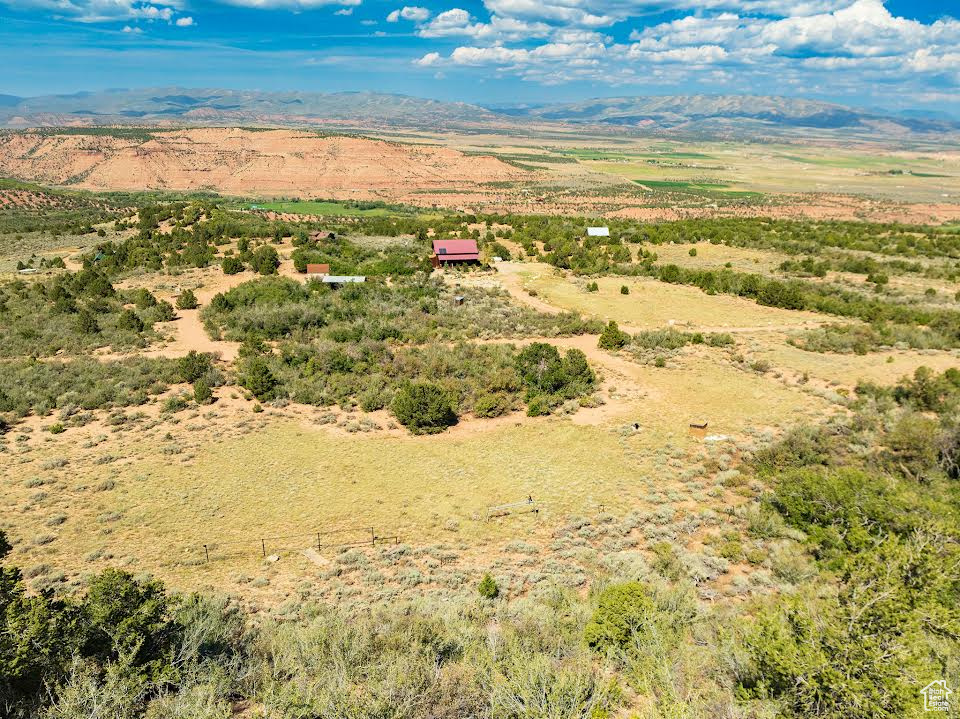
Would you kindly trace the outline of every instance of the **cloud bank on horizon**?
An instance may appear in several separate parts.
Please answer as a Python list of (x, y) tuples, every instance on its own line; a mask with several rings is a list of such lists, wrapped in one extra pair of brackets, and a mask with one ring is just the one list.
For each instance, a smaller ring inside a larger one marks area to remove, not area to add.
[[(288, 90), (294, 81), (308, 89), (360, 89), (401, 91), (470, 100), (469, 92), (481, 87), (486, 100), (551, 99), (618, 94), (687, 94), (693, 92), (783, 94), (892, 106), (912, 105), (960, 109), (960, 24), (944, 0), (484, 0), (433, 0), (414, 5), (386, 4), (381, 0), (0, 0), (0, 42), (10, 37), (19, 62), (37, 62), (34, 74), (42, 86), (58, 62), (91, 62), (98, 56), (168, 58), (169, 77), (164, 84), (234, 84), (244, 70), (262, 88), (282, 66), (286, 73), (274, 78)], [(12, 37), (18, 28), (52, 41), (33, 55)], [(118, 74), (144, 84), (156, 82), (157, 74), (146, 67), (139, 75), (130, 67)], [(86, 76), (99, 87), (115, 85), (102, 67)], [(340, 79), (312, 77), (317, 68), (340, 71)], [(189, 58), (196, 59), (194, 77), (182, 77)], [(337, 82), (353, 82), (357, 87), (335, 87)]]

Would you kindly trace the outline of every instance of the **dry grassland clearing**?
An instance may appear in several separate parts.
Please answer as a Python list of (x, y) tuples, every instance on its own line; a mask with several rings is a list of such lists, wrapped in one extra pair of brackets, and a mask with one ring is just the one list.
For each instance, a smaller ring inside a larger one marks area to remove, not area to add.
[[(773, 251), (735, 247), (719, 244), (715, 245), (707, 242), (691, 243), (662, 244), (649, 249), (657, 255), (659, 264), (674, 264), (684, 267), (699, 269), (722, 269), (728, 262), (734, 271), (766, 274), (773, 273), (782, 262), (791, 258), (787, 254)], [(690, 256), (690, 249), (696, 249), (696, 256)]]
[[(111, 428), (92, 426), (55, 436), (41, 435), (41, 426), (17, 447), (22, 451), (4, 481), (4, 523), (19, 536), (33, 538), (17, 557), (22, 566), (52, 565), (76, 575), (116, 562), (153, 573), (185, 589), (205, 582), (225, 591), (239, 590), (237, 577), (263, 572), (260, 537), (289, 537), (268, 542), (267, 554), (280, 553), (286, 558), (269, 570), (275, 584), (288, 590), (315, 569), (297, 553), (315, 542), (314, 531), (367, 527), (412, 546), (463, 545), (461, 566), (482, 566), (504, 541), (524, 539), (546, 552), (558, 527), (578, 516), (595, 516), (601, 508), (616, 517), (667, 511), (665, 523), (679, 522), (707, 510), (720, 514), (743, 501), (701, 465), (706, 457), (726, 455), (725, 467), (741, 446), (747, 448), (805, 417), (815, 420), (832, 411), (829, 403), (759, 375), (743, 372), (709, 354), (684, 357), (667, 369), (632, 365), (630, 376), (609, 377), (605, 390), (617, 413), (592, 426), (561, 418), (512, 422), (427, 438), (381, 433), (346, 435), (278, 410), (251, 416), (249, 403), (223, 400), (202, 415), (180, 415)], [(541, 514), (484, 522), (487, 506), (525, 499), (529, 494), (537, 500)], [(712, 444), (687, 427), (694, 415), (710, 418), (710, 432), (730, 439)], [(215, 562), (204, 564), (203, 544), (209, 544)], [(357, 531), (345, 533), (345, 542), (370, 536)], [(338, 550), (322, 549), (321, 557), (336, 557)]]
[[(523, 264), (510, 269), (519, 273), (524, 290), (534, 290), (539, 297), (559, 307), (618, 322), (625, 328), (650, 329), (674, 325), (683, 329), (735, 331), (797, 329), (824, 323), (824, 316), (811, 312), (792, 311), (758, 305), (754, 302), (737, 297), (722, 295), (708, 296), (697, 288), (663, 283), (653, 279), (605, 277), (598, 278), (599, 292), (586, 292), (586, 281), (574, 281), (547, 265)], [(627, 295), (621, 294), (621, 286), (627, 286), (631, 292)]]
[(952, 367), (960, 366), (960, 354), (956, 351), (934, 351), (891, 350), (864, 355), (809, 352), (782, 342), (769, 342), (761, 344), (755, 353), (757, 358), (767, 360), (775, 367), (790, 368), (834, 385), (852, 388), (862, 379), (886, 385), (902, 377), (912, 375), (919, 366), (926, 366), (941, 372)]

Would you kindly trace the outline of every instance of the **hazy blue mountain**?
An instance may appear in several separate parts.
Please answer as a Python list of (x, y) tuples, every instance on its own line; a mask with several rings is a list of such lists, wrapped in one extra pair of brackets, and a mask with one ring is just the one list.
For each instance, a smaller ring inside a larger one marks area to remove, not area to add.
[(539, 125), (590, 126), (599, 132), (734, 137), (743, 139), (801, 135), (834, 136), (851, 135), (905, 139), (917, 136), (954, 135), (960, 130), (960, 121), (935, 113), (903, 112), (897, 113), (855, 108), (800, 98), (736, 95), (651, 96), (600, 98), (577, 102), (483, 107), (466, 103), (438, 101), (401, 95), (367, 92), (270, 92), (169, 87), (140, 89), (123, 89), (23, 98), (0, 95), (0, 126), (87, 124), (272, 125), (330, 125), (342, 127), (392, 126), (427, 129), (528, 128)]
[(510, 117), (579, 124), (695, 129), (715, 126), (718, 121), (748, 121), (776, 127), (834, 130), (879, 129), (878, 125), (886, 123), (914, 132), (952, 131), (960, 128), (960, 122), (939, 116), (899, 115), (798, 98), (739, 95), (691, 95), (687, 96), (651, 96), (600, 98), (580, 102), (491, 108)]
[(334, 120), (348, 122), (379, 122), (397, 124), (471, 123), (495, 120), (496, 115), (476, 105), (438, 101), (399, 95), (365, 92), (322, 93), (241, 91), (217, 89), (188, 89), (172, 88), (125, 89), (23, 98), (8, 105), (1, 105), (0, 122), (15, 117), (40, 120), (51, 117), (97, 119), (107, 121), (119, 119), (148, 121), (179, 120), (198, 123), (283, 120)]

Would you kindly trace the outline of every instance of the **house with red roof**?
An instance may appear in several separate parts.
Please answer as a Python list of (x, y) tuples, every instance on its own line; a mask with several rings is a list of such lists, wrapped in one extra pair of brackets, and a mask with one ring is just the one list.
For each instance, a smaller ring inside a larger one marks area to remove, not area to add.
[(330, 266), (326, 263), (308, 263), (306, 266), (306, 272), (308, 279), (320, 277), (330, 274)]
[(433, 253), (431, 260), (435, 268), (454, 262), (479, 262), (479, 250), (475, 240), (451, 239), (453, 240), (433, 240)]

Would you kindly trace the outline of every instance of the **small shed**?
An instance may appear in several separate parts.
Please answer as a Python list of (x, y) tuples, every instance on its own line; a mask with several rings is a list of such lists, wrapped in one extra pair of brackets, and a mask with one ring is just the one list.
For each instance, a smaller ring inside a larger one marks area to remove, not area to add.
[(434, 255), (430, 258), (435, 268), (454, 262), (479, 262), (479, 250), (475, 240), (457, 240), (433, 240)]
[(326, 275), (321, 278), (321, 280), (324, 284), (339, 285), (353, 283), (365, 283), (365, 276), (340, 276)]
[(597, 227), (587, 227), (587, 235), (593, 237), (607, 237), (610, 235), (608, 227), (604, 226)]
[(323, 263), (308, 263), (306, 266), (306, 274), (309, 279), (316, 278), (329, 275), (330, 271), (330, 267), (329, 264)]

